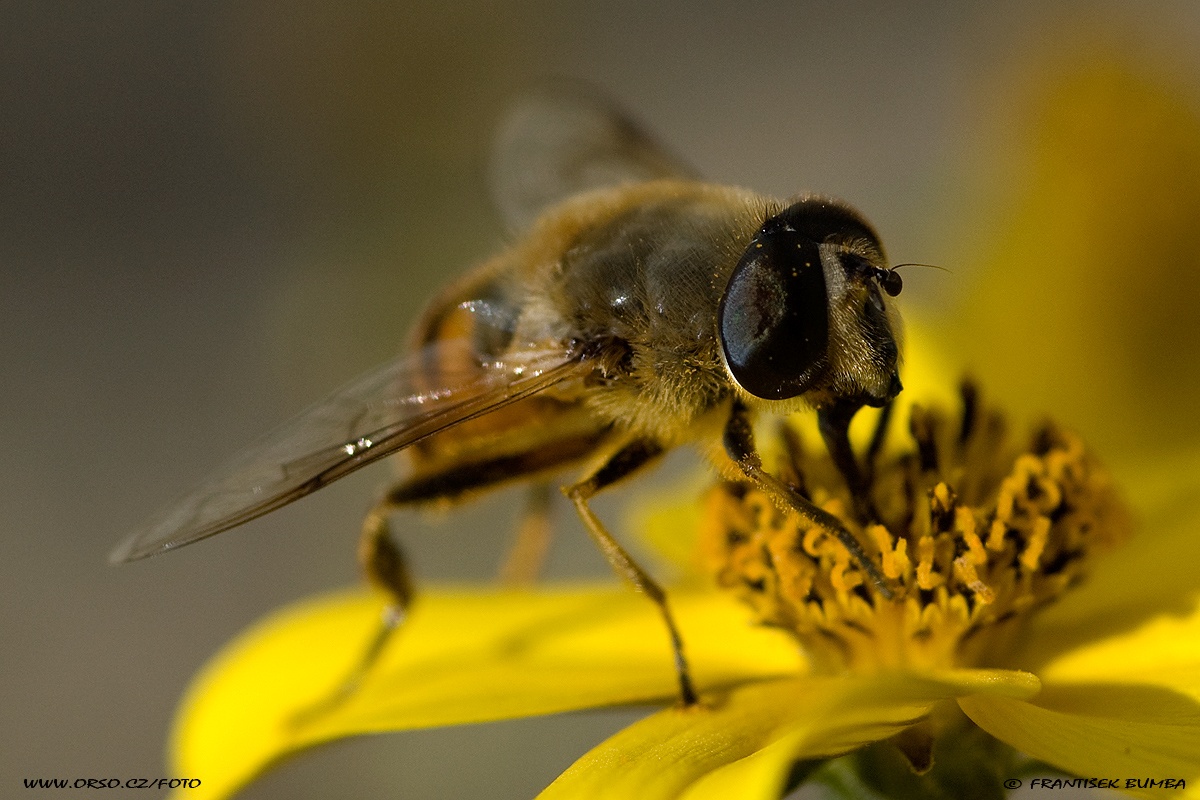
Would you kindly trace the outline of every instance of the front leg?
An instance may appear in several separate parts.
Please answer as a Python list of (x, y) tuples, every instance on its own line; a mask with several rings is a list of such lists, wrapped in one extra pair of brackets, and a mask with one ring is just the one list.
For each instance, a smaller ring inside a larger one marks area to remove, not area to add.
[(563, 492), (572, 502), (591, 536), (613, 569), (656, 604), (666, 624), (675, 661), (682, 704), (689, 707), (698, 701), (684, 653), (682, 639), (668, 606), (665, 592), (605, 528), (588, 504), (588, 499), (601, 490), (654, 461), (664, 452), (662, 446), (650, 440), (635, 440), (622, 448), (590, 476), (569, 487), (564, 487)]
[(779, 507), (785, 510), (795, 510), (804, 518), (835, 536), (846, 548), (854, 560), (863, 568), (880, 594), (886, 599), (892, 599), (893, 594), (879, 568), (868, 556), (859, 540), (833, 515), (818, 507), (780, 480), (763, 469), (761, 459), (754, 445), (752, 426), (748, 409), (741, 403), (735, 401), (724, 434), (724, 446), (727, 454), (749, 480), (770, 496)]
[(834, 463), (846, 482), (853, 504), (855, 514), (860, 522), (878, 521), (878, 514), (870, 494), (870, 479), (860, 466), (851, 446), (848, 433), (851, 421), (864, 404), (857, 401), (840, 400), (818, 410), (818, 427), (827, 449)]

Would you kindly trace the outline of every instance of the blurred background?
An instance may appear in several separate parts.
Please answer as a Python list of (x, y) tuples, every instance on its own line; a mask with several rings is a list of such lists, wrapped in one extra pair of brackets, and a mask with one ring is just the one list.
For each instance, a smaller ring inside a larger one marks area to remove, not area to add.
[[(23, 777), (164, 777), (164, 742), (178, 696), (208, 657), (248, 624), (290, 600), (357, 582), (353, 548), (360, 519), (391, 474), (381, 465), (238, 531), (160, 559), (114, 569), (105, 558), (120, 537), (251, 439), (365, 369), (394, 355), (423, 298), (504, 243), (483, 176), (492, 124), (513, 95), (547, 75), (584, 79), (612, 96), (709, 177), (784, 196), (809, 188), (849, 199), (877, 225), (893, 260), (935, 263), (952, 271), (908, 269), (902, 302), (916, 345), (935, 347), (950, 379), (969, 368), (993, 395), (1030, 417), (1048, 412), (1083, 431), (1127, 475), (1195, 450), (1200, 334), (1194, 311), (1200, 251), (1200, 7), (1191, 2), (814, 3), (445, 2), (428, 11), (405, 3), (113, 2), (98, 4), (0, 3), (0, 594), (0, 795), (54, 797), (54, 791), (17, 789)], [(246, 791), (248, 798), (532, 796), (585, 750), (638, 715), (620, 710), (366, 739), (333, 745), (284, 766)], [(517, 502), (505, 494), (435, 522), (410, 514), (396, 521), (421, 580), (488, 580), (494, 575)], [(567, 520), (549, 569), (552, 577), (609, 575), (601, 558)], [(650, 480), (597, 505), (619, 531), (624, 500), (655, 490)]]

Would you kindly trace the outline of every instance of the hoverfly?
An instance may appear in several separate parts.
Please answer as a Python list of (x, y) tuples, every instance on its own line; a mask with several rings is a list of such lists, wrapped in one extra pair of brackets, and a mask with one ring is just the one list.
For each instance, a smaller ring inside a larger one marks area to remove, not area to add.
[(846, 435), (851, 418), (862, 406), (885, 406), (898, 394), (898, 318), (892, 299), (902, 289), (874, 230), (856, 211), (836, 200), (811, 194), (784, 202), (744, 190), (705, 183), (604, 102), (577, 94), (546, 92), (519, 104), (501, 130), (492, 168), (498, 204), (508, 223), (524, 232), (516, 242), (434, 298), (416, 325), (406, 354), (353, 382), (264, 438), (205, 484), (138, 531), (112, 554), (117, 563), (147, 557), (220, 533), (283, 506), (385, 456), (404, 450), (411, 461), (407, 476), (388, 491), (363, 524), (359, 554), (365, 574), (392, 597), (395, 615), (370, 650), (376, 652), (411, 600), (412, 588), (401, 552), (388, 533), (388, 513), (400, 507), (454, 499), (519, 480), (541, 487), (567, 468), (582, 469), (582, 477), (562, 488), (610, 564), (659, 606), (671, 639), (684, 703), (696, 701), (682, 646), (663, 591), (609, 533), (587, 504), (592, 495), (650, 466), (670, 447), (697, 442), (723, 474), (749, 480), (839, 538), (885, 596), (888, 592), (879, 568), (841, 523), (764, 469), (752, 436), (753, 417), (815, 407), (821, 431), (865, 518), (871, 514), (865, 482)]

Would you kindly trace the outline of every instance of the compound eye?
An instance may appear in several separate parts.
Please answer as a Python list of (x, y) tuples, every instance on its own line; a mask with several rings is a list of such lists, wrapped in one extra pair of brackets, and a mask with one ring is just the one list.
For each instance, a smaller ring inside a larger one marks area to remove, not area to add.
[(779, 400), (794, 397), (806, 391), (823, 362), (829, 342), (828, 304), (825, 279), (817, 243), (793, 230), (767, 227), (754, 239), (732, 274), (718, 312), (719, 333), (726, 361), (734, 379), (749, 393), (763, 399)]

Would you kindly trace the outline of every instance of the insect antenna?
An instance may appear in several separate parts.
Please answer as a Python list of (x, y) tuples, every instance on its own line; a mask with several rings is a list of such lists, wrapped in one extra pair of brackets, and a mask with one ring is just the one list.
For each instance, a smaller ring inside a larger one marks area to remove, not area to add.
[(903, 282), (897, 270), (903, 267), (918, 266), (949, 272), (951, 271), (938, 265), (911, 262), (895, 265), (889, 268), (876, 268), (876, 277), (882, 289), (890, 296), (894, 297), (900, 294), (903, 286)]
[(888, 269), (892, 271), (905, 267), (924, 267), (938, 270), (949, 273), (953, 273), (950, 269), (937, 265), (913, 262), (894, 265)]

